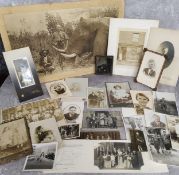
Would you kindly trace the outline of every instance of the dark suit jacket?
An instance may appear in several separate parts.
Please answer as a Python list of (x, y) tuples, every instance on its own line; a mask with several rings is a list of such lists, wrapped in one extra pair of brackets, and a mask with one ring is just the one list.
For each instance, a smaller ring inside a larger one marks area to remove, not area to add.
[(77, 117), (80, 115), (76, 113), (72, 115), (69, 114), (71, 113), (68, 113), (64, 114), (65, 119), (69, 120), (73, 120), (77, 118)]

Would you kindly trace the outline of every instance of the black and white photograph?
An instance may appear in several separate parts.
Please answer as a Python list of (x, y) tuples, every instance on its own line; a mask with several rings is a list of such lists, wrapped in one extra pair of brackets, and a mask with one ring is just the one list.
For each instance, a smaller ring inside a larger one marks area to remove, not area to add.
[(96, 56), (95, 59), (95, 74), (103, 75), (106, 74), (112, 75), (113, 67), (113, 56)]
[(146, 127), (149, 127), (158, 128), (156, 127), (161, 128), (167, 128), (167, 122), (166, 115), (161, 113), (153, 112), (155, 111), (145, 109), (144, 111), (145, 115), (145, 123)]
[(32, 140), (32, 144), (45, 143), (58, 142), (60, 144), (62, 141), (60, 134), (58, 130), (58, 126), (56, 120), (54, 118), (50, 118), (50, 119), (43, 120), (41, 121), (33, 122), (29, 124), (31, 140)]
[(134, 106), (135, 109), (137, 114), (140, 115), (144, 115), (144, 109), (153, 109), (154, 103), (153, 96), (153, 92), (151, 91), (140, 91), (132, 90), (130, 91), (132, 99)]
[(57, 152), (57, 148), (58, 144), (57, 142), (52, 142), (54, 143), (48, 143), (34, 144), (33, 147), (33, 154), (28, 156), (27, 157), (25, 162), (23, 171), (36, 171), (45, 170), (49, 170), (53, 169)]
[(142, 152), (144, 152), (148, 151), (145, 138), (144, 133), (143, 131), (139, 130), (135, 130), (131, 129), (130, 132), (131, 146), (133, 149), (134, 150)]
[(107, 99), (106, 92), (104, 88), (88, 87), (88, 98), (87, 107), (90, 108), (107, 108)]
[(172, 148), (176, 150), (179, 150), (179, 117), (175, 116), (168, 116), (167, 114), (167, 126), (170, 133), (171, 139)]
[(66, 78), (65, 81), (67, 84), (72, 94), (71, 97), (76, 97), (84, 99), (88, 98), (87, 97), (88, 82), (88, 78)]
[(80, 136), (80, 128), (79, 124), (71, 124), (67, 125), (61, 126), (59, 128), (60, 135), (61, 133), (61, 138), (64, 139), (69, 139), (76, 138)]
[(106, 1), (96, 0), (94, 4), (92, 1), (78, 3), (74, 2), (68, 3), (60, 3), (52, 5), (46, 4), (46, 5), (37, 6), (35, 11), (33, 6), (27, 8), (31, 11), (26, 11), (19, 8), (19, 14), (16, 10), (13, 14), (7, 12), (3, 15), (4, 25), (4, 34), (7, 35), (5, 40), (2, 42), (9, 42), (11, 46), (11, 49), (18, 49), (27, 45), (29, 45), (32, 53), (41, 82), (45, 82), (52, 81), (75, 75), (76, 76), (93, 73), (94, 59), (95, 55), (105, 55), (106, 53), (109, 24), (109, 17), (122, 17), (123, 15), (122, 9), (124, 8), (121, 0), (117, 0)]
[(114, 83), (106, 83), (106, 88), (108, 100), (109, 107), (133, 107), (132, 96), (131, 98), (130, 91), (129, 83), (127, 82), (116, 83), (118, 82)]
[(80, 134), (80, 139), (93, 140), (121, 140), (120, 133), (120, 131), (81, 131)]
[(6, 51), (8, 52), (3, 52), (4, 60), (5, 58), (6, 63), (11, 79), (12, 82), (14, 86), (18, 97), (20, 102), (26, 101), (34, 98), (43, 95), (43, 93), (39, 79), (38, 75), (37, 74), (34, 62), (29, 47), (25, 47), (16, 50)]
[(71, 94), (70, 90), (67, 85), (65, 81), (63, 80), (59, 80), (57, 81), (46, 83), (46, 87), (50, 96), (52, 99), (66, 97), (71, 96)]
[(6, 123), (0, 125), (0, 136), (1, 134), (0, 141), (0, 153), (1, 151), (0, 158), (0, 164), (3, 164), (27, 155), (32, 153), (32, 146), (30, 138), (30, 136), (26, 121), (25, 119), (18, 119), (20, 120), (16, 120)]
[(170, 115), (178, 116), (178, 112), (176, 104), (176, 100), (175, 93), (161, 92), (155, 92), (155, 99), (154, 101), (155, 111), (158, 112)]
[(153, 89), (157, 89), (156, 88), (159, 82), (163, 69), (165, 62), (165, 56), (156, 52), (154, 52), (149, 50), (145, 50), (143, 58), (136, 78), (137, 82), (145, 85)]
[(141, 152), (135, 151), (137, 150), (132, 150), (131, 145), (131, 143), (115, 142), (102, 142), (101, 144), (100, 142), (98, 147), (94, 149), (94, 165), (95, 165), (100, 169), (124, 169), (129, 170), (131, 169), (136, 170), (140, 169), (143, 165), (144, 164)]

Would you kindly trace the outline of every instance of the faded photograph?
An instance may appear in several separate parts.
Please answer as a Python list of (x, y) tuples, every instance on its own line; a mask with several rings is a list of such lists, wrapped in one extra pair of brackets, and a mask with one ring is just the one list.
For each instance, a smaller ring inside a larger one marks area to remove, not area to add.
[(154, 106), (155, 104), (155, 111), (158, 112), (170, 115), (178, 116), (178, 113), (176, 103), (175, 93), (161, 92), (156, 92), (155, 95)]
[(53, 142), (55, 143), (43, 144), (34, 144), (33, 147), (33, 154), (27, 157), (26, 160), (24, 167), (24, 171), (36, 171), (48, 169), (53, 169), (54, 164), (57, 150), (57, 142)]
[(152, 91), (139, 91), (131, 90), (130, 92), (134, 106), (135, 109), (137, 114), (139, 115), (143, 115), (144, 113), (144, 109), (153, 109), (154, 102), (153, 98), (153, 94)]
[(62, 126), (59, 127), (59, 131), (61, 135), (61, 138), (64, 139), (69, 139), (76, 138), (80, 136), (80, 129), (79, 124), (72, 124), (68, 125)]
[(131, 144), (129, 143), (111, 142), (102, 142), (104, 143), (100, 143), (98, 147), (94, 149), (94, 165), (95, 165), (100, 169), (123, 169), (140, 169), (143, 164), (143, 160), (141, 152), (136, 151), (131, 149)]
[(1, 134), (0, 141), (0, 153), (1, 151), (0, 158), (0, 164), (3, 163), (8, 162), (14, 159), (20, 155), (23, 156), (27, 155), (27, 154), (32, 152), (32, 148), (30, 139), (26, 124), (24, 119), (20, 119), (18, 120), (17, 120), (3, 124), (0, 125), (0, 136)]
[(35, 83), (31, 70), (30, 66), (26, 57), (23, 58), (19, 59), (17, 59), (13, 60), (13, 64), (15, 69), (15, 74), (16, 72), (17, 79), (19, 83), (19, 86), (22, 88), (28, 87), (34, 85)]
[(150, 59), (149, 61), (148, 59), (148, 62), (145, 68), (143, 68), (143, 71), (145, 75), (151, 77), (151, 78), (156, 76), (156, 72), (155, 68), (156, 70), (155, 65), (156, 64), (154, 59)]
[(89, 87), (88, 90), (88, 103), (87, 101), (88, 108), (106, 108), (107, 106), (107, 99), (105, 89), (101, 88)]
[(107, 94), (108, 98), (108, 102), (110, 107), (133, 107), (132, 96), (131, 98), (130, 92), (130, 88), (128, 82), (125, 82), (121, 83), (106, 83)]
[(134, 66), (135, 66), (139, 65), (142, 59), (143, 55), (143, 49), (145, 40), (146, 32), (132, 31), (119, 31), (119, 42), (118, 47), (117, 64), (127, 65)]
[(92, 131), (94, 132), (90, 131), (81, 131), (80, 134), (80, 139), (95, 140), (118, 140), (122, 139), (120, 137), (120, 132), (118, 131)]

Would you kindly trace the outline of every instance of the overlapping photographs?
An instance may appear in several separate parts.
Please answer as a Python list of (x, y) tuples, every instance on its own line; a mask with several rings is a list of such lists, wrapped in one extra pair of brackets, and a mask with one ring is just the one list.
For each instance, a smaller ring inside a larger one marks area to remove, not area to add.
[(110, 142), (109, 142), (103, 142), (98, 144), (100, 145), (94, 149), (94, 165), (96, 165), (100, 170), (109, 169), (118, 169), (135, 170), (140, 169), (143, 164), (143, 160), (141, 152), (139, 152), (135, 150), (132, 149), (131, 144), (131, 143)]
[(106, 87), (108, 100), (109, 107), (133, 107), (132, 98), (130, 94), (130, 89), (129, 84), (128, 82), (124, 82), (122, 83), (106, 83)]
[(18, 119), (20, 120), (16, 120), (6, 123), (0, 125), (0, 136), (1, 134), (0, 141), (0, 153), (1, 151), (0, 158), (0, 164), (6, 163), (11, 161), (14, 159), (21, 158), (19, 157), (25, 156), (32, 153), (32, 146), (29, 131), (27, 127), (27, 124), (25, 119)]
[(48, 170), (52, 170), (54, 166), (56, 155), (58, 143), (56, 142), (51, 142), (53, 143), (34, 144), (33, 147), (33, 154), (29, 156), (27, 156), (24, 166), (24, 171), (31, 171)]

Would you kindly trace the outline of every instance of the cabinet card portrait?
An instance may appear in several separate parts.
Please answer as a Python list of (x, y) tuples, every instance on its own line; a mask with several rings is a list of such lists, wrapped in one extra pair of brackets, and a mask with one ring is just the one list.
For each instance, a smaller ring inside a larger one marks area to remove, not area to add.
[(137, 114), (140, 115), (144, 115), (144, 111), (145, 107), (147, 109), (153, 109), (154, 105), (153, 92), (151, 91), (141, 91), (131, 90), (130, 92), (134, 106), (135, 109)]
[(31, 140), (32, 140), (32, 144), (44, 143), (57, 142), (60, 144), (61, 144), (62, 140), (60, 134), (58, 130), (58, 126), (55, 119), (53, 118), (44, 120), (41, 121), (33, 122), (29, 124)]
[(143, 54), (143, 48), (145, 48), (146, 47), (151, 27), (158, 27), (160, 21), (154, 20), (132, 19), (125, 19), (117, 18), (119, 19), (112, 18), (111, 17), (110, 22), (108, 41), (108, 46), (107, 53), (108, 55), (112, 55), (114, 56), (113, 69), (113, 74), (120, 75), (131, 76), (135, 77), (137, 73)]
[(27, 157), (24, 166), (23, 171), (36, 171), (45, 170), (49, 170), (53, 169), (57, 152), (58, 143), (56, 142), (52, 142), (54, 143), (49, 143), (33, 144), (33, 154), (28, 156)]
[(136, 78), (137, 82), (141, 83), (153, 89), (156, 89), (160, 79), (163, 69), (165, 62), (165, 56), (160, 54), (156, 52), (151, 51), (147, 49), (144, 50), (144, 55)]
[(127, 82), (117, 82), (115, 83), (106, 83), (106, 88), (108, 100), (109, 107), (133, 107), (132, 98), (130, 94), (130, 90), (129, 83)]
[(16, 49), (28, 45), (32, 51), (32, 53), (39, 77), (41, 82), (45, 82), (52, 81), (69, 77), (94, 73), (94, 57), (97, 55), (106, 55), (107, 42), (109, 26), (109, 17), (124, 17), (124, 0), (93, 0), (89, 1), (71, 2), (46, 4), (5, 8), (1, 8), (0, 13), (1, 22), (0, 25), (0, 29), (5, 47), (6, 51), (12, 49)]
[(106, 92), (104, 88), (88, 87), (88, 96), (87, 107), (90, 108), (98, 109), (99, 107), (99, 109), (102, 108), (106, 108), (108, 107), (107, 102), (107, 97)]
[(11, 122), (5, 123), (0, 125), (0, 150), (1, 154), (0, 155), (0, 164), (3, 164), (27, 155), (32, 153), (32, 146), (29, 132), (26, 121), (25, 119), (18, 119), (20, 120), (15, 120)]
[(145, 117), (145, 119), (146, 127), (161, 128), (167, 128), (167, 124), (166, 115), (161, 113), (153, 112), (155, 111), (145, 109), (144, 111)]
[(164, 66), (164, 70), (161, 77), (160, 82), (162, 84), (163, 84), (176, 87), (177, 82), (179, 73), (178, 69), (179, 61), (179, 47), (178, 43), (179, 37), (179, 31), (175, 30), (164, 29), (160, 28), (161, 29), (155, 28), (151, 28), (151, 30), (147, 46), (148, 49), (153, 50), (162, 54), (165, 54), (167, 58)]
[(9, 72), (12, 82), (13, 83), (15, 88), (20, 102), (32, 99), (33, 98), (43, 95), (43, 93), (39, 79), (37, 75), (36, 69), (33, 61), (30, 49), (28, 47), (24, 47), (26, 48), (23, 48), (6, 52), (3, 52), (4, 58), (6, 62)]
[(64, 80), (57, 80), (59, 81), (55, 81), (47, 83), (46, 82), (46, 87), (50, 96), (52, 99), (56, 98), (60, 98), (71, 96), (71, 92), (69, 88)]
[(170, 115), (178, 116), (178, 112), (176, 104), (176, 100), (175, 93), (161, 92), (155, 92), (155, 99), (154, 101), (155, 111), (158, 112)]
[(72, 94), (71, 98), (72, 97), (78, 97), (84, 99), (88, 98), (87, 97), (88, 80), (88, 78), (66, 78), (65, 81), (67, 84)]

